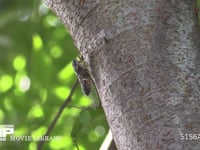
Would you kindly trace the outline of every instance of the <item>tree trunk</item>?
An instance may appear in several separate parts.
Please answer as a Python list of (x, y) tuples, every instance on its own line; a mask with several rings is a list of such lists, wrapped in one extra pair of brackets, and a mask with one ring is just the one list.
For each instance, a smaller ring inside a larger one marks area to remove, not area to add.
[(96, 84), (106, 116), (118, 149), (123, 150), (185, 150), (200, 149), (200, 46), (200, 37), (195, 10), (196, 0), (95, 0), (68, 0), (46, 0), (46, 2), (61, 19), (70, 32), (76, 44), (89, 66)]

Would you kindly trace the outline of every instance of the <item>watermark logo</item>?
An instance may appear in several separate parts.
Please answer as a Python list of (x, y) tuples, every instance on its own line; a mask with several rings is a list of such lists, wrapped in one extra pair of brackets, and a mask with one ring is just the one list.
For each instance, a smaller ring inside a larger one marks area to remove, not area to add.
[(6, 141), (6, 139), (7, 135), (11, 135), (14, 134), (14, 125), (0, 125), (0, 141)]
[(36, 136), (26, 135), (22, 135), (18, 136), (14, 135), (14, 125), (0, 125), (0, 142), (3, 141), (12, 141), (16, 142), (23, 141), (50, 141), (54, 140), (58, 141), (62, 139), (62, 136)]

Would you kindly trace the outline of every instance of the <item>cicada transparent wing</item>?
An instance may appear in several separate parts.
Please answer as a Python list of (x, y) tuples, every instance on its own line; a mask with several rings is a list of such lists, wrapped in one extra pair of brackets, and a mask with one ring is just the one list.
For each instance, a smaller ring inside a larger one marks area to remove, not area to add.
[(91, 80), (91, 91), (89, 95), (90, 98), (92, 102), (92, 106), (94, 109), (98, 109), (96, 108), (100, 107), (100, 100), (99, 95), (97, 91), (96, 87), (92, 79)]

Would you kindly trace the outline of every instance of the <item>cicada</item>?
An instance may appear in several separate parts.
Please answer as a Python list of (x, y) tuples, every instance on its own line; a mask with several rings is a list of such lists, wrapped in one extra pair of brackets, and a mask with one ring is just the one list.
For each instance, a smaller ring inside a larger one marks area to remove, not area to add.
[(79, 56), (77, 59), (73, 60), (72, 64), (75, 72), (76, 72), (79, 82), (81, 86), (82, 92), (87, 96), (89, 96), (92, 101), (93, 105), (91, 105), (95, 108), (99, 107), (100, 103), (99, 95), (97, 91), (96, 87), (90, 73), (88, 66), (84, 60), (82, 56)]

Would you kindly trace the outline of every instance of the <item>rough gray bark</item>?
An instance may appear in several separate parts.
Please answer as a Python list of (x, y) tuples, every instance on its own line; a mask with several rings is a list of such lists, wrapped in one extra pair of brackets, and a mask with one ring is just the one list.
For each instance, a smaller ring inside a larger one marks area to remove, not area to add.
[(80, 5), (79, 0), (45, 0), (48, 5), (58, 15), (69, 30), (77, 46), (89, 65), (94, 77), (109, 124), (118, 149), (123, 150), (181, 150), (195, 150), (200, 149), (200, 135), (197, 140), (191, 139), (186, 140), (187, 134), (193, 134), (189, 136), (194, 138), (194, 134), (200, 134), (200, 36), (197, 23), (197, 18), (194, 11), (196, 0), (100, 0), (85, 0), (85, 3)]

